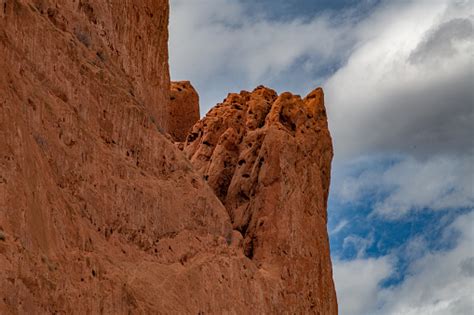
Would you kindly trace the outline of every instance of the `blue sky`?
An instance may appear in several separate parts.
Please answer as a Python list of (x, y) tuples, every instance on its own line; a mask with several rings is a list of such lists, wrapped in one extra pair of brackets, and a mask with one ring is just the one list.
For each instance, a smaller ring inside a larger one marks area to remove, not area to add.
[(330, 14), (338, 10), (359, 10), (359, 17), (361, 17), (363, 12), (370, 12), (380, 0), (317, 0), (319, 1), (309, 0), (290, 1), (284, 0), (262, 0), (258, 1), (250, 0), (243, 0), (242, 3), (249, 9), (246, 13), (263, 15), (267, 19), (282, 21), (283, 20), (293, 20), (296, 18), (301, 18), (310, 19), (324, 12)]
[(391, 1), (375, 0), (358, 1), (300, 0), (171, 0), (170, 43), (170, 64), (172, 80), (191, 80), (200, 95), (202, 115), (230, 92), (252, 89), (261, 83), (282, 92), (287, 90), (303, 95), (318, 86), (323, 86), (335, 150), (329, 206), (329, 231), (340, 314), (474, 314), (474, 188), (474, 131), (471, 125), (474, 121), (473, 12), (474, 2), (470, 0)]

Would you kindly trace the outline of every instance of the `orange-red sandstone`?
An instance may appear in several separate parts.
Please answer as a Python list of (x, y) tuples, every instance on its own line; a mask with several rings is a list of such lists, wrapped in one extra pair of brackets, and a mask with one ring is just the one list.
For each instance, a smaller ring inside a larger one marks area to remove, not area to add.
[(326, 227), (326, 207), (332, 151), (321, 91), (316, 90), (303, 100), (288, 93), (278, 96), (270, 89), (260, 88), (251, 93), (232, 94), (193, 127), (181, 153), (162, 131), (179, 130), (178, 120), (170, 124), (170, 87), (167, 46), (168, 2), (164, 0), (118, 1), (51, 0), (3, 0), (0, 12), (0, 314), (68, 313), (111, 314), (298, 313), (337, 314), (337, 309), (332, 278)]

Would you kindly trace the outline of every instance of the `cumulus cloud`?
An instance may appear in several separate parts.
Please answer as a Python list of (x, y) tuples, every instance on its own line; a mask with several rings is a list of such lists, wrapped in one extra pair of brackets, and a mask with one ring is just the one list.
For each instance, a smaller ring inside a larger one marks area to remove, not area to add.
[(436, 210), (442, 210), (470, 208), (474, 208), (474, 190), (473, 186), (474, 172), (474, 168), (472, 158), (457, 159), (449, 158), (437, 157), (421, 162), (411, 158), (406, 159), (390, 168), (382, 174), (382, 184), (392, 188), (388, 196), (375, 205), (375, 211), (379, 214), (387, 216), (396, 217), (405, 214), (411, 210), (421, 210), (425, 209)]
[(454, 56), (457, 52), (456, 44), (458, 44), (469, 40), (473, 32), (473, 28), (472, 21), (467, 18), (455, 18), (441, 24), (435, 29), (429, 33), (423, 41), (419, 43), (417, 47), (412, 52), (409, 57), (409, 61), (413, 63), (419, 63), (429, 59), (439, 59), (448, 58)]
[(474, 258), (473, 246), (474, 242), (474, 211), (460, 217), (447, 229), (446, 233), (459, 233), (459, 238), (457, 244), (453, 249), (445, 252), (438, 252), (430, 253), (413, 262), (409, 271), (409, 275), (402, 284), (393, 288), (384, 289), (380, 293), (380, 298), (383, 302), (383, 308), (380, 314), (428, 314), (439, 315), (443, 314), (462, 315), (472, 314), (474, 310), (474, 279), (471, 271), (473, 267), (472, 262)]
[(304, 16), (297, 16), (280, 20), (266, 18), (265, 10), (254, 12), (259, 6), (244, 1), (222, 0), (210, 0), (194, 1), (172, 0), (170, 27), (170, 59), (172, 78), (177, 79), (190, 79), (200, 92), (203, 114), (229, 92), (250, 89), (260, 84), (270, 85), (280, 91), (290, 90), (304, 95), (320, 83), (325, 87), (330, 126), (334, 139), (336, 159), (344, 159), (371, 152), (400, 151), (420, 156), (427, 156), (441, 152), (472, 153), (473, 145), (471, 124), (474, 119), (472, 83), (474, 79), (472, 63), (473, 40), (472, 31), (472, 1), (408, 1), (396, 2), (384, 1), (370, 14), (361, 19), (360, 10), (344, 11), (337, 14), (326, 11)]
[[(349, 37), (350, 17), (346, 16), (344, 21), (324, 13), (309, 19), (298, 17), (292, 19), (278, 20), (266, 18), (262, 13), (252, 11), (256, 6), (248, 2), (229, 0), (212, 0), (193, 1), (171, 0), (170, 33), (170, 56), (172, 79), (189, 79), (196, 85), (201, 97), (201, 104), (205, 113), (228, 93), (245, 89), (251, 89), (260, 84), (270, 85), (274, 88), (295, 89), (306, 92), (315, 87), (313, 75), (328, 71), (326, 67), (337, 63), (345, 57), (353, 41)], [(298, 67), (297, 75), (293, 70)]]
[(363, 259), (361, 258), (349, 261), (333, 261), (333, 267), (338, 299), (339, 311), (341, 315), (349, 315), (368, 314), (376, 308), (378, 302), (376, 298), (379, 291), (379, 286), (380, 282), (389, 276), (393, 271), (393, 267), (387, 256), (378, 259), (372, 258)]
[(447, 227), (445, 233), (459, 235), (456, 244), (452, 249), (433, 252), (426, 252), (421, 255), (415, 253), (403, 282), (390, 287), (382, 287), (383, 281), (388, 278), (396, 272), (394, 258), (390, 255), (377, 258), (358, 258), (354, 260), (346, 261), (334, 260), (334, 271), (336, 287), (341, 315), (365, 315), (369, 314), (378, 315), (394, 315), (398, 314), (409, 315), (429, 314), (434, 315), (450, 314), (455, 315), (468, 315), (474, 312), (474, 300), (472, 294), (474, 290), (474, 227), (474, 211), (457, 218), (452, 224)]
[(408, 2), (404, 1), (385, 4), (355, 29), (359, 36), (359, 44), (347, 61), (325, 84), (331, 130), (333, 134), (336, 150), (336, 158), (344, 158), (372, 152), (402, 152), (419, 156), (428, 156), (440, 153), (473, 154), (473, 104), (474, 96), (472, 88), (473, 77), (472, 56), (473, 47), (471, 1), (424, 1)]
[[(170, 43), (170, 60), (172, 79), (190, 79), (200, 92), (202, 115), (229, 92), (253, 89), (256, 85), (265, 84), (280, 91), (289, 90), (304, 95), (319, 84), (324, 87), (330, 127), (335, 147), (334, 179), (331, 192), (332, 198), (348, 203), (365, 203), (379, 219), (407, 218), (422, 211), (456, 211), (474, 208), (473, 171), (474, 138), (473, 49), (473, 0), (451, 0), (383, 1), (362, 14), (359, 10), (314, 13), (301, 16), (287, 16), (283, 19), (270, 18), (250, 1), (224, 0), (171, 0)], [(379, 240), (353, 235), (351, 216), (341, 218), (330, 231), (332, 235), (342, 236), (349, 233), (343, 240), (342, 248), (350, 246), (357, 254), (355, 260), (343, 261), (334, 253), (334, 270), (341, 314), (471, 314), (473, 302), (469, 295), (473, 290), (474, 259), (473, 252), (473, 213), (461, 216), (445, 232), (460, 234), (455, 248), (431, 253), (422, 238), (413, 239), (402, 249), (378, 258), (369, 258), (365, 255), (369, 245)], [(409, 272), (401, 283), (388, 288), (383, 286), (384, 280), (399, 272), (395, 262), (404, 254), (409, 263)]]
[[(347, 165), (348, 169), (355, 168), (363, 164), (362, 168), (353, 174), (343, 172), (345, 176), (336, 179), (333, 188), (333, 194), (342, 202), (347, 204), (365, 202), (369, 197), (373, 199), (373, 214), (379, 215), (389, 219), (396, 219), (417, 211), (427, 211), (469, 209), (474, 209), (474, 162), (472, 156), (462, 156), (458, 157), (437, 155), (424, 161), (408, 156), (387, 162), (372, 158), (368, 158), (364, 161), (358, 160)], [(373, 164), (381, 164), (384, 166), (374, 167)]]

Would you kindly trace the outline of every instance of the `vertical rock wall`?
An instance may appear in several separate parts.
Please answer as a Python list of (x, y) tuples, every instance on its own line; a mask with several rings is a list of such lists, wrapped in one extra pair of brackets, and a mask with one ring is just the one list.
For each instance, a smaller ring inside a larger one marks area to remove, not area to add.
[(191, 99), (190, 114), (174, 122), (170, 118), (170, 99), (174, 93), (169, 80), (167, 42), (168, 2), (164, 0), (118, 1), (50, 0), (1, 0), (0, 5), (0, 273), (0, 314), (70, 313), (109, 314), (286, 313), (290, 312), (336, 314), (325, 222), (331, 146), (318, 91), (303, 100), (288, 94), (278, 96), (268, 88), (232, 96), (197, 124), (189, 135), (184, 154), (162, 134), (163, 129), (180, 131), (179, 120), (191, 125), (197, 117), (194, 91), (182, 98), (182, 107)]

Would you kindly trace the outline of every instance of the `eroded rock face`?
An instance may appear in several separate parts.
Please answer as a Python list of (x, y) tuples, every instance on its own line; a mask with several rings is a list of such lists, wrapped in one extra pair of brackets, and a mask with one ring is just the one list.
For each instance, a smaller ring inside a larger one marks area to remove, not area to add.
[[(325, 223), (325, 209), (331, 148), (324, 116), (317, 100), (320, 94), (303, 101), (286, 94), (279, 96), (266, 88), (236, 96), (242, 109), (234, 111), (232, 102), (226, 102), (195, 126), (183, 154), (162, 132), (171, 126), (169, 101), (174, 92), (169, 80), (167, 46), (168, 1), (162, 0), (123, 1), (3, 0), (0, 11), (0, 314), (70, 313), (111, 314), (283, 313), (294, 312), (332, 314), (336, 312), (331, 275)], [(207, 157), (226, 162), (227, 169), (210, 162)], [(208, 124), (212, 119), (225, 121), (224, 125)], [(190, 92), (183, 100), (194, 98)], [(192, 164), (184, 153), (192, 156)], [(202, 177), (208, 174), (209, 184)], [(313, 118), (305, 118), (311, 111)]]
[(182, 142), (186, 140), (186, 137), (191, 128), (200, 118), (199, 105), (199, 97), (196, 91), (189, 81), (179, 81), (177, 82), (171, 82), (170, 102), (168, 106), (166, 129), (165, 131), (169, 133), (175, 141)]
[[(174, 300), (156, 301), (156, 296), (164, 296), (161, 282), (166, 276), (170, 281), (186, 275), (177, 267), (200, 252), (210, 255), (231, 236), (231, 228), (226, 210), (188, 161), (160, 132), (158, 126), (159, 108), (168, 102), (170, 85), (167, 64), (167, 31), (168, 5), (166, 1), (114, 2), (7, 0), (0, 7), (0, 169), (0, 227), (5, 240), (0, 240), (0, 313), (82, 313), (89, 312), (126, 313), (130, 310), (170, 310)], [(166, 288), (170, 295), (182, 288)], [(155, 279), (148, 280), (150, 272)]]
[(275, 91), (261, 86), (250, 93), (231, 94), (194, 126), (187, 140), (184, 150), (196, 169), (201, 173), (226, 207), (235, 230), (239, 231), (243, 237), (243, 249), (246, 256), (253, 261), (268, 278), (275, 279), (281, 290), (273, 302), (278, 308), (287, 310), (291, 313), (300, 313), (310, 310), (318, 310), (323, 314), (334, 314), (337, 309), (329, 253), (329, 246), (326, 227), (327, 219), (326, 209), (329, 185), (330, 167), (333, 153), (327, 122), (322, 90), (318, 88), (303, 99), (287, 92), (278, 96)]

